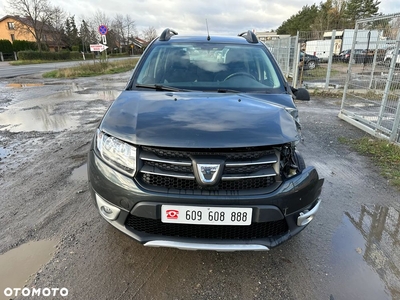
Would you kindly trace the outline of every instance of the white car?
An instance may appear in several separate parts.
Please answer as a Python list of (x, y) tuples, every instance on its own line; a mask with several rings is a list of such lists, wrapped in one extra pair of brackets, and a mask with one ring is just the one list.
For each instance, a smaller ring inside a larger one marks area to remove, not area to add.
[[(391, 64), (391, 63), (395, 49), (391, 49), (386, 52), (384, 59), (384, 64), (389, 67)], [(400, 50), (398, 50), (398, 52), (396, 60), (396, 64), (400, 64)]]

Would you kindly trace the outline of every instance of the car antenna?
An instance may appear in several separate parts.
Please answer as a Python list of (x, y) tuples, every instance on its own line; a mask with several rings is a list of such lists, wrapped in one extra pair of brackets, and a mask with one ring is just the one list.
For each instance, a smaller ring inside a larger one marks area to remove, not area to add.
[(207, 18), (206, 20), (207, 34), (208, 34), (207, 38), (208, 42), (210, 40), (210, 36), (209, 31)]

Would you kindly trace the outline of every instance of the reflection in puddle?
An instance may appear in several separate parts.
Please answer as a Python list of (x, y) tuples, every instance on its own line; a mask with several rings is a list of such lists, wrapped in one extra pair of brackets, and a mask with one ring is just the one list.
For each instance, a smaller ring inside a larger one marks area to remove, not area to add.
[(6, 86), (8, 87), (17, 88), (34, 87), (42, 86), (45, 84), (41, 83), (10, 83)]
[[(72, 116), (70, 108), (64, 108), (62, 105), (67, 102), (79, 101), (80, 105), (85, 106), (85, 101), (95, 101), (97, 100), (112, 101), (121, 93), (122, 88), (119, 90), (106, 88), (102, 86), (97, 89), (86, 89), (74, 86), (71, 89), (44, 97), (31, 99), (28, 101), (21, 101), (8, 106), (7, 110), (0, 112), (1, 116), (0, 130), (7, 130), (12, 132), (43, 131), (51, 131), (56, 132), (68, 129), (73, 129), (79, 126), (79, 107), (75, 108)], [(8, 86), (21, 86), (21, 84), (11, 84)], [(22, 84), (25, 86), (32, 86), (35, 84)], [(102, 107), (100, 115), (104, 114), (104, 110)]]
[(78, 126), (79, 124), (76, 118), (63, 114), (54, 114), (54, 107), (49, 105), (45, 106), (31, 108), (33, 109), (14, 110), (10, 110), (1, 114), (2, 121), (2, 125), (9, 125), (0, 129), (2, 130), (8, 130), (12, 132), (29, 131), (60, 131)]
[(70, 179), (76, 181), (86, 181), (87, 179), (87, 164), (85, 164), (73, 170), (72, 175), (71, 173)]
[(10, 150), (9, 150), (5, 148), (0, 147), (0, 160), (6, 157), (11, 154)]
[(41, 241), (35, 241), (24, 244), (1, 255), (0, 256), (0, 296), (3, 296), (3, 291), (7, 288), (21, 288), (26, 285), (31, 275), (39, 271), (41, 266), (48, 262), (55, 251), (56, 241), (43, 240)]
[[(359, 213), (350, 213), (346, 212), (343, 220), (343, 224), (333, 237), (333, 255), (332, 259), (333, 271), (336, 283), (340, 286), (340, 291), (349, 299), (400, 299), (400, 213), (393, 208), (377, 206), (367, 206), (363, 205)], [(337, 299), (343, 299), (340, 295)]]

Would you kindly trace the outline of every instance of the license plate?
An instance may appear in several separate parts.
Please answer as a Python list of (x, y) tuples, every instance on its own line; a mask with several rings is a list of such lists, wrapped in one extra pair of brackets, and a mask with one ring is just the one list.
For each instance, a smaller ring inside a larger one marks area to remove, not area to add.
[(184, 206), (175, 205), (162, 205), (161, 209), (162, 223), (196, 224), (203, 225), (250, 225), (252, 218), (252, 208), (215, 207)]

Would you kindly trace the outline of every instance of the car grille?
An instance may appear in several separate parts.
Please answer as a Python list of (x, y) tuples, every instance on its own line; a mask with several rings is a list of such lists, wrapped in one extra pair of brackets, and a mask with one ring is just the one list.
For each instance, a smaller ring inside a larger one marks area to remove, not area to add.
[(159, 235), (167, 237), (175, 237), (190, 238), (227, 240), (238, 239), (243, 240), (269, 238), (283, 235), (288, 232), (288, 226), (285, 219), (270, 222), (254, 223), (248, 226), (218, 225), (203, 225), (181, 224), (162, 223), (160, 220), (138, 217), (130, 214), (125, 224), (128, 229), (150, 234)]
[[(262, 148), (218, 150), (212, 151), (166, 149), (151, 147), (142, 147), (140, 150), (140, 167), (136, 178), (141, 185), (146, 189), (156, 191), (163, 189), (171, 193), (189, 193), (202, 192), (203, 196), (208, 191), (214, 195), (232, 191), (238, 192), (257, 193), (264, 193), (273, 191), (280, 184), (280, 177), (275, 170), (279, 170), (279, 157), (276, 150), (271, 148)], [(215, 185), (205, 185), (199, 184), (199, 180), (195, 175), (193, 161), (193, 157), (201, 157), (204, 161), (218, 159), (224, 162), (223, 171), (221, 178)]]

